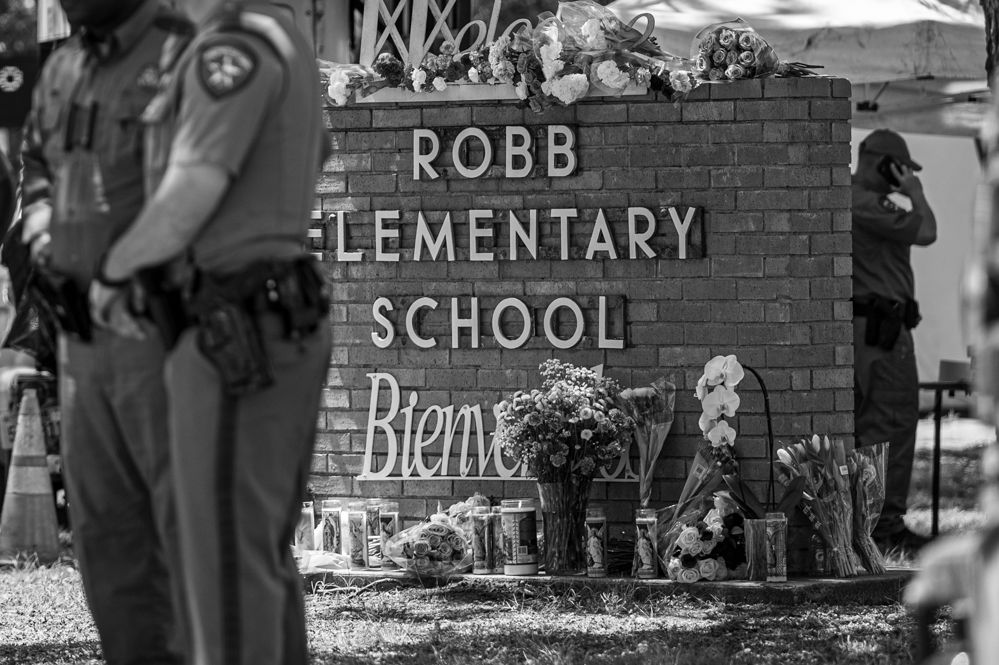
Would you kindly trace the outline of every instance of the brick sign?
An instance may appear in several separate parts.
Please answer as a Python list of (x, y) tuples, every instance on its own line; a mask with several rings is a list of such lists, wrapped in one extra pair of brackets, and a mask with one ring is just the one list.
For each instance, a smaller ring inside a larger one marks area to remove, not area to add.
[[(681, 105), (646, 96), (587, 100), (538, 115), (509, 101), (435, 103), (431, 94), (418, 104), (375, 103), (326, 111), (335, 154), (326, 164), (317, 189), (328, 240), (323, 250), (333, 293), (332, 325), (335, 345), (310, 482), (316, 496), (386, 496), (400, 499), (403, 514), (417, 518), (437, 504), (479, 491), (498, 496), (523, 496), (522, 470), (500, 456), (492, 442), (493, 406), (515, 391), (539, 386), (538, 365), (552, 356), (584, 366), (598, 366), (626, 387), (646, 385), (664, 375), (677, 386), (676, 421), (657, 468), (653, 502), (675, 500), (700, 437), (694, 386), (707, 359), (730, 352), (762, 372), (771, 396), (776, 436), (785, 439), (817, 432), (852, 438), (852, 373), (849, 83), (818, 78), (740, 82), (699, 88)], [(762, 396), (746, 384), (736, 425), (742, 474), (759, 485), (768, 477)], [(612, 522), (629, 520), (636, 489), (627, 483), (599, 483), (592, 498), (607, 503)], [(630, 475), (626, 459), (607, 476), (623, 480)]]

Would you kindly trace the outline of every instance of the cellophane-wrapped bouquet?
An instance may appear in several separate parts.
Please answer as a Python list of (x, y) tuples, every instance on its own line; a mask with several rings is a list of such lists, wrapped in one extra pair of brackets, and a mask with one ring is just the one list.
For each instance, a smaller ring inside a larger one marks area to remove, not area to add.
[(872, 574), (882, 574), (886, 570), (883, 554), (874, 542), (872, 535), (883, 508), (885, 496), (886, 464), (887, 444), (883, 443), (878, 445), (860, 447), (851, 452), (847, 461), (850, 474), (853, 503), (853, 538), (854, 548), (864, 568)]
[(437, 577), (444, 577), (469, 571), (473, 564), (473, 555), (471, 547), (463, 531), (458, 527), (443, 521), (431, 521), (401, 531), (386, 542), (384, 556), (387, 556), (401, 568), (420, 576)]
[(534, 111), (539, 112), (556, 105), (569, 105), (586, 96), (592, 88), (605, 94), (620, 95), (631, 85), (650, 88), (676, 98), (690, 92), (697, 83), (686, 60), (662, 51), (653, 39), (654, 20), (650, 14), (639, 15), (646, 20), (643, 31), (633, 27), (638, 18), (626, 24), (610, 10), (591, 0), (560, 1), (558, 16), (545, 12), (536, 26), (523, 26), (490, 42), (459, 51), (447, 40), (434, 51), (426, 53), (420, 63), (407, 64), (391, 53), (381, 53), (370, 67), (346, 65), (320, 61), (320, 71), (330, 100), (340, 107), (355, 95), (362, 97), (386, 86), (417, 92), (442, 92), (454, 84), (508, 84), (514, 87), (517, 97)]
[(708, 361), (694, 393), (702, 404), (702, 413), (699, 422), (705, 441), (692, 460), (686, 481), (676, 504), (658, 510), (659, 546), (660, 558), (664, 566), (668, 564), (667, 557), (685, 525), (697, 521), (703, 513), (702, 504), (712, 502), (713, 493), (722, 483), (724, 475), (735, 473), (737, 469), (734, 452), (734, 444), (737, 433), (725, 419), (733, 417), (741, 402), (734, 389), (746, 374), (735, 355), (719, 356)]
[(669, 579), (683, 583), (692, 583), (700, 580), (715, 581), (744, 578), (746, 574), (745, 536), (743, 526), (744, 519), (735, 503), (720, 495), (715, 495), (713, 507), (697, 521), (683, 524), (667, 560), (666, 569)]
[(834, 572), (840, 577), (852, 577), (859, 574), (859, 560), (853, 549), (853, 499), (845, 449), (842, 441), (830, 441), (828, 437), (814, 436), (810, 439), (778, 448), (775, 463), (780, 481), (787, 486), (794, 477), (804, 477), (802, 509), (815, 530), (825, 541)]
[(691, 56), (694, 71), (699, 78), (712, 81), (749, 79), (773, 76), (800, 76), (814, 74), (811, 70), (815, 66), (802, 63), (781, 61), (772, 46), (741, 18), (730, 21), (713, 24), (705, 27), (696, 34), (692, 43)]

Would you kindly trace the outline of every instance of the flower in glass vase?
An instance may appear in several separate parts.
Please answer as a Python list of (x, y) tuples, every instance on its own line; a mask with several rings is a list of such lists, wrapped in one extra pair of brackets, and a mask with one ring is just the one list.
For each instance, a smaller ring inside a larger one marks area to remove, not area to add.
[(593, 370), (552, 359), (540, 365), (542, 388), (518, 392), (498, 405), (496, 440), (506, 455), (523, 463), (531, 476), (537, 478), (545, 523), (545, 563), (548, 574), (580, 572), (585, 566), (584, 533), (585, 512), (591, 481), (596, 474), (616, 461), (625, 449), (634, 431), (635, 421), (615, 405), (621, 390), (617, 383)]

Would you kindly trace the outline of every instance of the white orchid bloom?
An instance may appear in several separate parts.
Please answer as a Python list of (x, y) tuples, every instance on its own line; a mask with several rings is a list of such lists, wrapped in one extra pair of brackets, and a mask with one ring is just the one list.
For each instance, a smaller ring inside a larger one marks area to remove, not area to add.
[(734, 416), (741, 403), (741, 400), (737, 393), (732, 389), (723, 385), (718, 385), (714, 389), (702, 402), (702, 407), (705, 413), (710, 413), (712, 418), (717, 418), (723, 415), (731, 417)]
[(713, 358), (707, 362), (704, 368), (704, 372), (703, 376), (708, 386), (715, 386), (724, 382), (725, 376), (725, 367), (726, 357), (720, 355)]
[(729, 355), (724, 358), (723, 370), (724, 376), (724, 385), (730, 388), (737, 386), (745, 376), (745, 372), (742, 366), (738, 361), (736, 355)]
[(707, 434), (715, 425), (717, 421), (717, 418), (712, 418), (708, 412), (702, 412), (699, 421), (699, 426), (703, 434)]
[(724, 421), (720, 421), (708, 434), (707, 436), (713, 447), (721, 447), (726, 445), (730, 446), (734, 445), (737, 433), (735, 430)]
[(707, 387), (708, 379), (706, 374), (701, 376), (697, 384), (695, 391), (695, 395), (699, 401), (703, 401), (703, 400), (708, 393)]

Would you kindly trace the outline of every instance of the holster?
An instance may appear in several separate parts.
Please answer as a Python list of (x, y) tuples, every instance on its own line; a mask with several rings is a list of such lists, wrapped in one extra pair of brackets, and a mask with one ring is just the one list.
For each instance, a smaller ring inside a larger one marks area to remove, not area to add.
[(199, 304), (197, 343), (201, 353), (217, 368), (225, 391), (230, 396), (242, 396), (263, 390), (273, 384), (273, 374), (256, 319), (244, 305), (232, 302), (220, 297), (214, 297)]
[(874, 295), (864, 299), (854, 301), (854, 315), (866, 317), (865, 342), (868, 346), (876, 346), (884, 350), (892, 350), (904, 325), (908, 330), (916, 327), (921, 319), (918, 304), (915, 300), (898, 301)]
[(27, 288), (50, 306), (62, 331), (74, 335), (84, 342), (91, 342), (93, 337), (93, 325), (91, 320), (87, 295), (77, 284), (75, 280), (69, 276), (50, 269), (39, 269), (34, 271)]
[(243, 395), (264, 389), (273, 383), (272, 371), (260, 333), (258, 318), (265, 312), (275, 312), (282, 321), (284, 338), (296, 340), (314, 332), (328, 311), (328, 301), (323, 292), (323, 283), (311, 256), (289, 261), (272, 261), (258, 262), (237, 273), (224, 275), (201, 272), (189, 307), (198, 325), (198, 344), (202, 352), (217, 368), (230, 395)]

